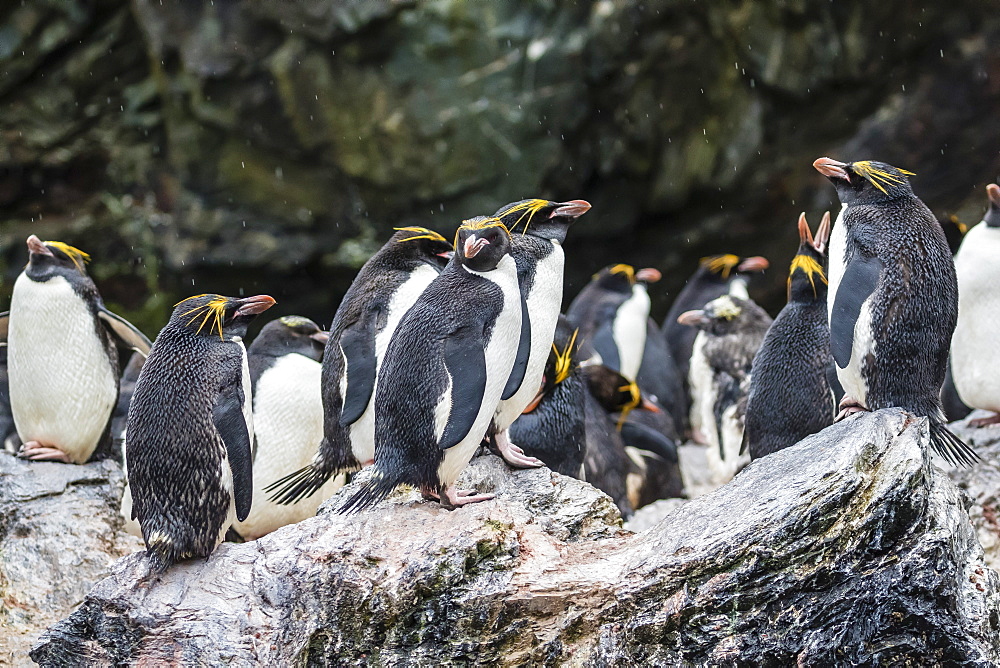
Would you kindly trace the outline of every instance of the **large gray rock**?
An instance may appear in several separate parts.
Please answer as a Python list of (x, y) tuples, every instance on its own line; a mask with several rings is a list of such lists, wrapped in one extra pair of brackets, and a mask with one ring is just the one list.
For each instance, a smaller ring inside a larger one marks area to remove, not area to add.
[[(986, 566), (958, 489), (929, 462), (927, 423), (894, 410), (849, 418), (790, 448), (757, 461), (719, 490), (689, 502), (640, 535), (622, 532), (611, 500), (583, 483), (541, 470), (510, 471), (494, 459), (476, 460), (464, 480), (498, 498), (450, 512), (407, 491), (367, 512), (346, 517), (331, 511), (248, 544), (223, 546), (208, 559), (176, 565), (158, 581), (149, 581), (142, 554), (122, 559), (73, 614), (47, 631), (31, 653), (44, 666), (70, 661), (228, 665), (415, 665), (468, 664), (670, 665), (704, 663), (728, 665), (941, 664), (991, 665), (1000, 660), (998, 575)], [(333, 509), (355, 488), (349, 485), (327, 504)]]
[(76, 608), (94, 584), (107, 576), (116, 559), (142, 548), (142, 542), (122, 532), (118, 512), (123, 478), (120, 467), (113, 462), (105, 461), (82, 465), (22, 461), (0, 450), (0, 649), (0, 665), (30, 665), (27, 653), (41, 631)]
[(952, 430), (975, 450), (982, 460), (971, 468), (950, 468), (949, 473), (952, 478), (972, 499), (968, 510), (985, 553), (986, 562), (992, 569), (1000, 569), (1000, 425), (994, 425), (983, 428), (974, 428), (967, 426), (970, 420), (991, 415), (984, 411), (975, 411), (965, 419), (951, 425)]

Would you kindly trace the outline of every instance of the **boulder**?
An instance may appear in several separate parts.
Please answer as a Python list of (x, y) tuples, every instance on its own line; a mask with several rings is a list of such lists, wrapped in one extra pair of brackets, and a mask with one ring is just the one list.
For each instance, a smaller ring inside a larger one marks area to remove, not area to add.
[(980, 542), (984, 550), (986, 563), (993, 569), (1000, 569), (1000, 425), (994, 425), (984, 428), (973, 428), (968, 426), (969, 420), (991, 415), (984, 411), (975, 411), (964, 420), (951, 424), (951, 429), (980, 455), (981, 461), (970, 469), (954, 467), (948, 469), (950, 476), (962, 490), (972, 499), (968, 510)]
[(624, 531), (611, 500), (584, 483), (539, 469), (511, 471), (493, 457), (477, 459), (463, 475), (463, 485), (497, 493), (495, 500), (448, 511), (406, 490), (370, 510), (350, 516), (335, 511), (357, 484), (349, 485), (324, 505), (320, 515), (246, 544), (224, 544), (208, 559), (178, 564), (157, 580), (150, 579), (143, 554), (122, 558), (70, 616), (49, 628), (30, 653), (43, 666), (71, 662), (230, 665), (435, 665), (455, 663), (521, 665), (745, 664), (750, 665), (990, 665), (1000, 661), (1000, 580), (986, 564), (959, 491), (946, 474), (930, 463), (927, 422), (893, 409), (850, 418), (788, 449), (753, 462), (728, 485), (686, 503), (641, 534)]
[(122, 532), (118, 509), (123, 481), (121, 469), (112, 461), (103, 461), (82, 465), (22, 461), (0, 450), (0, 649), (0, 665), (31, 665), (26, 654), (41, 631), (76, 608), (94, 584), (108, 575), (112, 564), (122, 556), (143, 548), (141, 541)]

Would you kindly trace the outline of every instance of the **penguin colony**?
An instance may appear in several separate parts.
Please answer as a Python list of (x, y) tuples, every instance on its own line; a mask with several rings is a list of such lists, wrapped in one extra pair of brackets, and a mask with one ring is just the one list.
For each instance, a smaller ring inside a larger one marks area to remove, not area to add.
[(787, 447), (853, 413), (895, 406), (929, 419), (933, 449), (952, 463), (971, 465), (977, 455), (947, 429), (940, 396), (949, 362), (956, 395), (968, 406), (993, 412), (975, 426), (1000, 423), (1000, 381), (977, 361), (992, 342), (1000, 308), (994, 288), (1000, 277), (1000, 186), (988, 185), (989, 212), (965, 237), (953, 259), (942, 226), (912, 191), (907, 171), (874, 160), (845, 163), (822, 157), (813, 166), (833, 184), (842, 206), (834, 224), (826, 213), (814, 237), (803, 213), (798, 222), (800, 243), (788, 272), (788, 303), (774, 321), (750, 299), (749, 282), (769, 266), (767, 259), (724, 254), (703, 258), (659, 327), (650, 317), (649, 287), (661, 279), (659, 270), (616, 264), (598, 271), (562, 314), (565, 236), (591, 205), (585, 201), (521, 200), (461, 223), (452, 241), (425, 227), (401, 227), (361, 269), (334, 315), (328, 332), (309, 319), (288, 315), (267, 323), (250, 346), (244, 342), (250, 322), (276, 303), (267, 295), (239, 298), (206, 293), (180, 301), (154, 342), (105, 307), (85, 268), (89, 255), (67, 244), (28, 237), (28, 263), (14, 286), (9, 312), (0, 314), (0, 436), (7, 450), (27, 459), (81, 463), (102, 457), (121, 458), (128, 476), (121, 512), (145, 540), (151, 572), (160, 573), (179, 560), (208, 556), (227, 535), (251, 540), (312, 515), (356, 470), (372, 469), (338, 509), (351, 513), (377, 504), (405, 484), (450, 509), (491, 498), (490, 494), (457, 488), (458, 476), (482, 446), (516, 467), (548, 466), (556, 472), (591, 482), (611, 496), (625, 516), (654, 499), (685, 495), (678, 448), (688, 437), (704, 447), (709, 477), (723, 485), (747, 462)]

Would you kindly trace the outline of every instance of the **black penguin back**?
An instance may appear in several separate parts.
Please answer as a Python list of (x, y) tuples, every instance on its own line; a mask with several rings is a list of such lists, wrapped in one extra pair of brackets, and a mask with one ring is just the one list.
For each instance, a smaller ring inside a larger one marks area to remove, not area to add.
[(622, 438), (609, 414), (588, 391), (584, 396), (584, 409), (586, 442), (584, 464), (586, 481), (593, 485), (610, 496), (618, 507), (624, 519), (630, 518), (634, 511), (628, 497), (627, 478), (630, 468), (630, 461), (625, 451)]
[(671, 352), (663, 333), (652, 319), (648, 319), (644, 351), (639, 371), (636, 380), (644, 394), (652, 394), (669, 415), (677, 429), (682, 433), (686, 429), (688, 420), (684, 389), (685, 381)]
[(580, 479), (583, 475), (585, 436), (584, 402), (586, 389), (585, 380), (577, 369), (546, 393), (535, 409), (518, 417), (510, 429), (511, 440), (522, 448), (526, 454), (542, 460), (548, 468), (561, 474)]

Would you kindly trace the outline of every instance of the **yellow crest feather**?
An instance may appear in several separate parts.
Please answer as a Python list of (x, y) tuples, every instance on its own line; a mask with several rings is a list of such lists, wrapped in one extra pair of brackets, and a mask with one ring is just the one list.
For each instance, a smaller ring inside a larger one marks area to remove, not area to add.
[(803, 272), (808, 277), (814, 293), (817, 297), (815, 279), (817, 275), (824, 284), (829, 284), (822, 267), (816, 259), (808, 255), (798, 254), (793, 259), (790, 266), (788, 281), (788, 289), (790, 294), (792, 275), (798, 270)]
[[(870, 161), (859, 161), (852, 164), (852, 169), (867, 180), (879, 190), (885, 194), (889, 194), (883, 185), (892, 186), (903, 182), (906, 178), (877, 168), (872, 165)], [(916, 174), (903, 169), (895, 168), (902, 174), (908, 176), (912, 176)]]
[(630, 401), (622, 407), (616, 427), (620, 432), (628, 414), (638, 406), (641, 400), (641, 396), (640, 391), (636, 383), (633, 381), (626, 385), (619, 387), (619, 391), (628, 391), (630, 395)]
[(453, 245), (457, 250), (458, 246), (458, 235), (461, 230), (481, 230), (496, 227), (502, 228), (509, 238), (511, 237), (511, 232), (503, 222), (498, 217), (488, 217), (481, 220), (464, 220), (456, 231), (455, 239)]
[(559, 384), (565, 380), (573, 370), (572, 355), (579, 329), (575, 329), (565, 348), (561, 351), (556, 347), (555, 343), (552, 344), (553, 350), (556, 356), (555, 369), (555, 376), (554, 383)]
[(43, 241), (45, 245), (50, 246), (57, 249), (68, 256), (73, 262), (76, 267), (81, 273), (85, 273), (84, 264), (90, 262), (90, 255), (78, 249), (63, 242), (55, 241)]
[(700, 264), (712, 272), (721, 275), (723, 279), (728, 279), (734, 267), (739, 264), (740, 258), (733, 254), (726, 254), (718, 256), (713, 256), (701, 258)]
[(197, 306), (181, 314), (181, 318), (190, 315), (186, 324), (191, 326), (200, 316), (202, 319), (195, 333), (199, 333), (211, 319), (209, 327), (209, 333), (217, 332), (221, 340), (223, 336), (223, 323), (225, 315), (225, 307), (228, 302), (227, 298), (217, 295), (203, 294), (190, 297), (174, 305), (179, 306), (185, 302), (203, 297), (213, 297), (208, 303)]
[(510, 227), (515, 230), (521, 222), (527, 215), (522, 233), (526, 233), (528, 227), (534, 215), (550, 203), (546, 200), (540, 199), (530, 199), (498, 212), (497, 217), (505, 217), (514, 213), (522, 212), (516, 221)]
[(444, 242), (447, 243), (447, 241), (442, 235), (437, 232), (424, 227), (412, 226), (402, 227), (392, 228), (396, 231), (412, 232), (416, 235), (408, 237), (399, 240), (399, 242), (413, 241), (420, 239), (426, 239)]
[(624, 264), (618, 264), (611, 267), (608, 271), (612, 274), (625, 274), (630, 284), (635, 284), (635, 270), (632, 265)]

